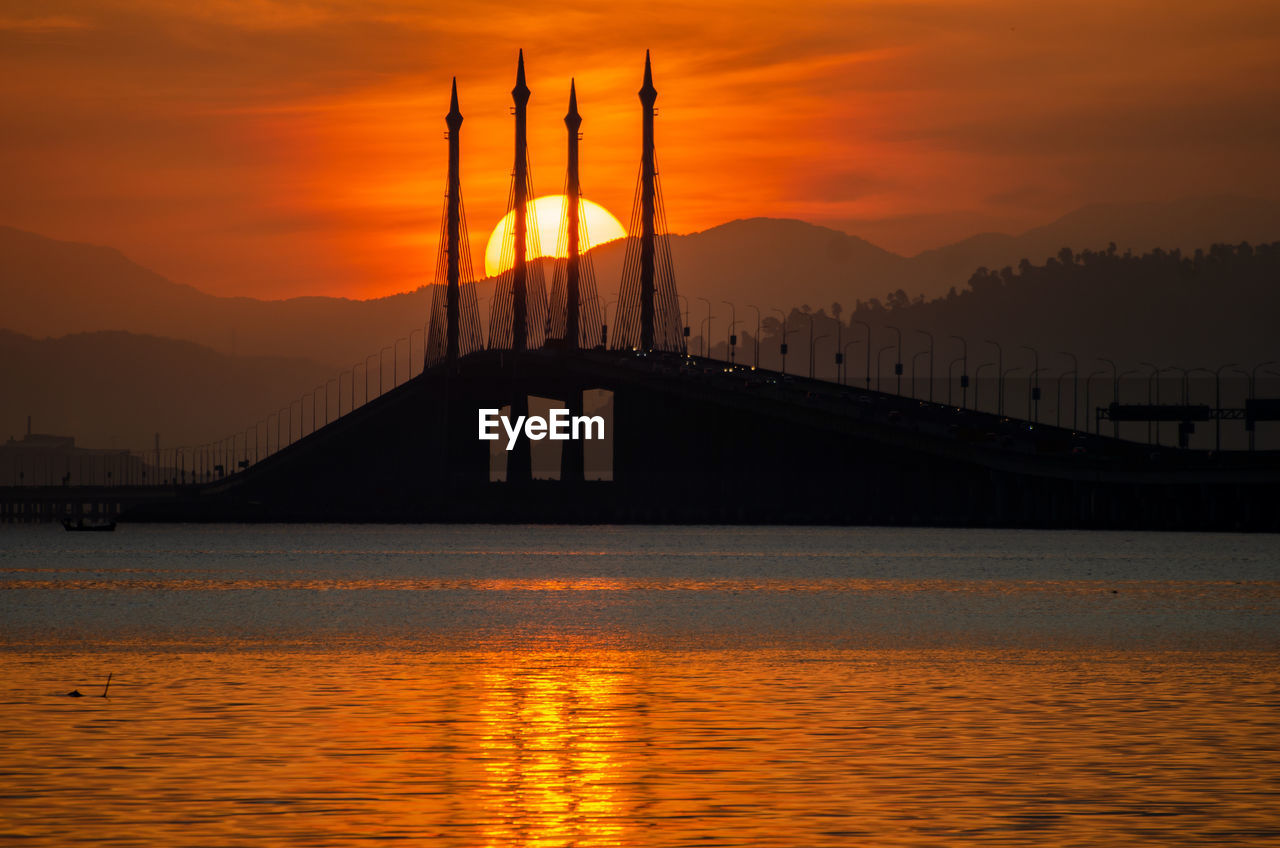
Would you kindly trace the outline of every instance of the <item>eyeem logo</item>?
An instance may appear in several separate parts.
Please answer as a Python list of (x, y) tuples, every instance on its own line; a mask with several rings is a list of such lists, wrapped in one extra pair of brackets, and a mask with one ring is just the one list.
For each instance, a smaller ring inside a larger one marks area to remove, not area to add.
[(604, 418), (600, 416), (571, 416), (568, 409), (552, 409), (549, 418), (537, 416), (518, 416), (514, 422), (506, 416), (502, 416), (499, 409), (489, 408), (479, 408), (479, 440), (496, 440), (500, 439), (499, 426), (505, 431), (507, 438), (506, 451), (512, 450), (521, 432), (530, 440), (540, 440), (547, 438), (553, 440), (604, 439)]

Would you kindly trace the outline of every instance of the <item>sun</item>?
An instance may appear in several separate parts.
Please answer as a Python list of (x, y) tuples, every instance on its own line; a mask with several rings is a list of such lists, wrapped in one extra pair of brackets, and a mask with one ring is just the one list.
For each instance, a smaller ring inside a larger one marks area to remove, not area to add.
[[(560, 228), (568, 199), (566, 195), (545, 195), (530, 201), (527, 217), (530, 236), (525, 258), (529, 260), (542, 256), (566, 256), (566, 249), (558, 245)], [(584, 252), (593, 247), (627, 236), (620, 221), (603, 207), (589, 200), (580, 199), (580, 216), (585, 225), (586, 237), (580, 242), (580, 250)], [(512, 259), (502, 257), (504, 238), (509, 239), (514, 227), (515, 213), (513, 209), (503, 217), (494, 228), (488, 240), (485, 252), (485, 272), (487, 276), (494, 276), (511, 267)], [(536, 244), (532, 234), (536, 231), (537, 236)]]

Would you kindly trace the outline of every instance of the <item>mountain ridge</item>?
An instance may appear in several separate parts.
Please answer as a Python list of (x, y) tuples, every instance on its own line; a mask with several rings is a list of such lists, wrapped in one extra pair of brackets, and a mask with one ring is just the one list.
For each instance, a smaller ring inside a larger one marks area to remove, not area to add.
[[(865, 300), (902, 288), (910, 296), (934, 297), (963, 287), (977, 268), (1015, 266), (1023, 258), (1039, 263), (1062, 248), (1102, 250), (1114, 241), (1121, 250), (1208, 248), (1214, 242), (1266, 241), (1280, 238), (1280, 203), (1263, 199), (1222, 196), (1136, 204), (1101, 203), (1087, 205), (1018, 235), (983, 233), (905, 258), (852, 234), (798, 220), (761, 217), (736, 219), (699, 232), (669, 236), (679, 289), (686, 299), (694, 336), (704, 311), (697, 298), (711, 300), (713, 321), (726, 327), (723, 301), (731, 301), (744, 325), (752, 304), (767, 313), (779, 307)], [(358, 299), (309, 295), (277, 300), (217, 296), (169, 279), (135, 262), (115, 248), (54, 239), (0, 225), (0, 326), (38, 339), (81, 332), (113, 330), (191, 340), (229, 354), (300, 357), (346, 368), (397, 339), (400, 353), (407, 341), (408, 357), (421, 356), (431, 286), (378, 298)], [(621, 273), (626, 243), (620, 239), (590, 251), (602, 297), (606, 302)], [(491, 293), (492, 278), (477, 282), (481, 297)]]

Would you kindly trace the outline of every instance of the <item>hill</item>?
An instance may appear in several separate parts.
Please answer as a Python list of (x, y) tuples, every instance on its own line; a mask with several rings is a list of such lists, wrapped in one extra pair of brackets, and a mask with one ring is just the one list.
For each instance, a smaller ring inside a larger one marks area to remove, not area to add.
[[(733, 221), (702, 232), (670, 237), (679, 291), (686, 297), (695, 336), (707, 309), (697, 298), (712, 301), (713, 334), (726, 329), (730, 311), (721, 301), (734, 302), (743, 331), (753, 329), (752, 303), (768, 314), (775, 308), (866, 301), (900, 288), (912, 296), (936, 297), (964, 285), (976, 268), (1015, 266), (1024, 258), (1036, 264), (1063, 249), (1103, 251), (1113, 242), (1121, 252), (1162, 248), (1188, 251), (1217, 242), (1265, 242), (1280, 238), (1280, 202), (1228, 197), (1191, 199), (1170, 203), (1092, 205), (1019, 235), (984, 234), (907, 259), (854, 236), (799, 221), (762, 218)], [(400, 341), (401, 355), (420, 363), (430, 288), (372, 300), (314, 297), (273, 300), (216, 297), (162, 277), (109, 248), (54, 240), (0, 226), (0, 327), (38, 338), (107, 330), (190, 340), (226, 354), (311, 359), (335, 370), (345, 368), (401, 338), (414, 348), (411, 356)], [(616, 241), (592, 251), (602, 301), (615, 298), (626, 244)], [(477, 284), (482, 299), (492, 293), (492, 279)]]

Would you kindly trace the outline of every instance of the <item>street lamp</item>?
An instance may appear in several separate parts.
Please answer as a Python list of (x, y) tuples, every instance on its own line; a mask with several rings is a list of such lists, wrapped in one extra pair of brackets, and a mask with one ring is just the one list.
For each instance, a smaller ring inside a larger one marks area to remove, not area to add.
[(851, 324), (857, 324), (863, 327), (866, 333), (866, 359), (865, 382), (865, 388), (869, 390), (871, 385), (870, 376), (871, 344), (871, 326), (866, 322), (855, 319), (851, 319)]
[(731, 302), (726, 300), (722, 302), (731, 307), (731, 319), (728, 338), (731, 364), (736, 363), (736, 343), (737, 339), (735, 331), (736, 323), (736, 306)]
[(757, 314), (757, 331), (754, 338), (754, 346), (753, 367), (758, 369), (759, 365), (760, 341), (761, 326), (762, 320), (761, 312), (758, 306), (748, 304), (748, 307), (755, 310)]
[(829, 334), (821, 334), (815, 338), (811, 337), (810, 364), (810, 373), (809, 375), (812, 380), (815, 376), (815, 359), (816, 341), (829, 337)]
[(413, 376), (412, 365), (413, 361), (412, 352), (412, 338), (415, 333), (422, 333), (423, 337), (423, 353), (422, 362), (425, 370), (425, 354), (426, 328), (416, 328), (410, 331), (408, 338), (407, 369), (410, 380)]
[(911, 398), (915, 398), (914, 390), (917, 379), (917, 371), (916, 362), (921, 357), (931, 353), (931, 351), (919, 351), (912, 355), (911, 388)]
[[(700, 322), (700, 334), (703, 338), (704, 345), (706, 345), (707, 337), (710, 332), (710, 323), (715, 316), (709, 314), (707, 317)], [(707, 344), (707, 358), (709, 358), (710, 347)]]
[(996, 362), (998, 386), (997, 387), (997, 415), (1003, 417), (1004, 382), (1003, 381), (1003, 360), (1002, 347), (998, 342), (989, 339), (985, 342), (995, 347), (997, 351), (997, 362)]
[(1038, 377), (1040, 370), (1038, 359), (1038, 352), (1034, 347), (1022, 344), (1021, 348), (1033, 352), (1033, 369), (1029, 377), (1028, 417), (1036, 424), (1038, 424), (1038, 408), (1040, 397), (1040, 389), (1038, 383)]
[(385, 366), (383, 354), (388, 350), (393, 350), (393, 360), (394, 358), (394, 345), (392, 346), (385, 346), (381, 348), (378, 354), (379, 364), (379, 379), (378, 398), (383, 394), (383, 384), (382, 379)]
[(811, 311), (808, 315), (810, 324), (810, 356), (809, 360), (810, 364), (809, 373), (811, 380), (814, 376), (815, 364), (815, 357), (814, 353), (815, 349), (814, 328), (814, 315)]
[[(926, 336), (929, 340), (929, 347), (928, 351), (930, 368), (929, 369), (929, 384), (928, 399), (931, 404), (933, 400), (934, 364), (934, 337), (929, 331), (921, 330), (917, 330), (917, 332)], [(915, 378), (914, 373), (914, 357), (913, 360), (913, 398), (914, 396), (914, 382)]]
[[(1003, 385), (1004, 381), (1011, 375), (1023, 370), (1019, 367), (1010, 367), (1012, 368), (1005, 370), (1001, 376), (1001, 385)], [(1003, 411), (1001, 410), (1000, 416), (1003, 418)]]
[[(1158, 376), (1160, 372), (1160, 367), (1154, 363), (1143, 361), (1138, 365), (1150, 368), (1151, 372), (1147, 381), (1147, 407), (1153, 406), (1153, 385), (1155, 388), (1155, 397), (1158, 397)], [(1152, 444), (1152, 427), (1151, 414), (1148, 410), (1147, 433), (1148, 444)], [(1160, 445), (1160, 435), (1159, 431), (1160, 421), (1155, 421), (1155, 444)]]
[(1059, 355), (1069, 357), (1072, 361), (1073, 365), (1070, 372), (1073, 378), (1073, 392), (1072, 403), (1073, 407), (1072, 426), (1073, 431), (1078, 429), (1078, 417), (1077, 412), (1079, 395), (1078, 390), (1079, 375), (1078, 372), (1078, 361), (1075, 354), (1068, 352), (1059, 352)]
[[(1095, 370), (1088, 375), (1086, 379), (1085, 390), (1086, 412), (1093, 415), (1094, 421), (1093, 433), (1098, 434), (1098, 418), (1097, 413), (1091, 405), (1091, 388), (1092, 380), (1098, 376), (1105, 376), (1106, 370)], [(1086, 425), (1086, 432), (1090, 431)]]
[[(393, 388), (398, 387), (398, 347), (399, 341), (404, 341), (409, 342), (409, 338), (401, 337), (394, 342), (393, 363)], [(411, 344), (408, 344), (409, 352), (411, 358)]]
[(1237, 363), (1229, 363), (1218, 367), (1214, 372), (1215, 380), (1215, 451), (1221, 451), (1221, 411), (1222, 407), (1221, 400), (1221, 372), (1227, 368), (1234, 368)]
[(782, 374), (786, 375), (786, 359), (788, 351), (787, 338), (787, 328), (786, 321), (788, 315), (779, 309), (775, 308), (772, 311), (778, 312), (781, 317), (781, 339), (780, 350), (782, 363), (781, 370)]
[[(967, 390), (969, 383), (969, 377), (967, 371), (967, 340), (959, 335), (952, 335), (951, 338), (961, 341), (962, 347), (962, 355), (960, 359), (962, 363), (962, 372), (960, 382), (962, 390), (962, 408), (967, 407)], [(950, 367), (949, 369), (948, 376), (950, 381)], [(948, 389), (950, 398), (950, 384)]]
[(893, 344), (883, 346), (877, 353), (876, 358), (877, 373), (876, 390), (877, 392), (882, 391), (882, 369), (881, 360), (882, 354), (886, 351), (894, 348)]
[(897, 387), (896, 394), (901, 395), (901, 382), (903, 371), (903, 367), (901, 351), (901, 342), (902, 334), (899, 328), (892, 326), (888, 326), (888, 329), (894, 330), (897, 334), (897, 344), (895, 368), (895, 372), (897, 379)]
[(345, 375), (349, 375), (350, 390), (349, 393), (349, 412), (354, 411), (354, 367), (342, 372), (338, 375), (338, 416), (341, 417), (341, 376)]
[[(1113, 384), (1112, 403), (1118, 403), (1118, 369), (1114, 361), (1106, 358), (1098, 357), (1097, 360), (1108, 364), (1111, 368), (1112, 372)], [(1119, 434), (1118, 429), (1119, 422), (1113, 418), (1113, 436), (1118, 438)]]
[(975, 411), (981, 411), (980, 400), (980, 395), (979, 391), (981, 374), (983, 369), (994, 365), (998, 367), (998, 363), (989, 363), (981, 363), (975, 370), (974, 375), (975, 401)]
[[(1245, 371), (1239, 368), (1232, 369), (1248, 378), (1248, 400), (1251, 401), (1255, 399), (1256, 376), (1259, 369), (1263, 367), (1275, 364), (1275, 361), (1264, 361), (1254, 366), (1251, 371)], [(1255, 450), (1255, 429), (1248, 429), (1248, 448), (1251, 452)], [(1246, 424), (1248, 428), (1248, 421)]]
[(847, 384), (847, 349), (857, 343), (856, 339), (844, 344), (842, 351), (842, 357), (845, 362), (844, 369), (844, 377), (841, 382), (843, 384)]
[[(952, 400), (952, 387), (954, 380), (954, 368), (955, 364), (964, 362), (964, 356), (956, 357), (949, 362), (947, 374), (948, 378), (947, 389), (947, 404), (950, 408), (953, 405)], [(967, 380), (966, 385), (967, 388)]]
[[(1073, 370), (1063, 372), (1058, 375), (1057, 380), (1055, 404), (1055, 413), (1056, 415), (1055, 426), (1061, 427), (1061, 394), (1062, 382), (1065, 377), (1069, 375), (1073, 377), (1073, 389), (1078, 377), (1077, 373)], [(1073, 397), (1073, 416), (1072, 429), (1074, 432), (1077, 428), (1076, 421), (1076, 399)]]
[(706, 333), (701, 333), (702, 337), (703, 357), (709, 357), (710, 345), (707, 336), (710, 330), (710, 322), (713, 317), (711, 313), (711, 309), (712, 305), (710, 300), (699, 296), (695, 298), (703, 302), (707, 305), (707, 317), (700, 325), (700, 332), (703, 325), (707, 327)]

